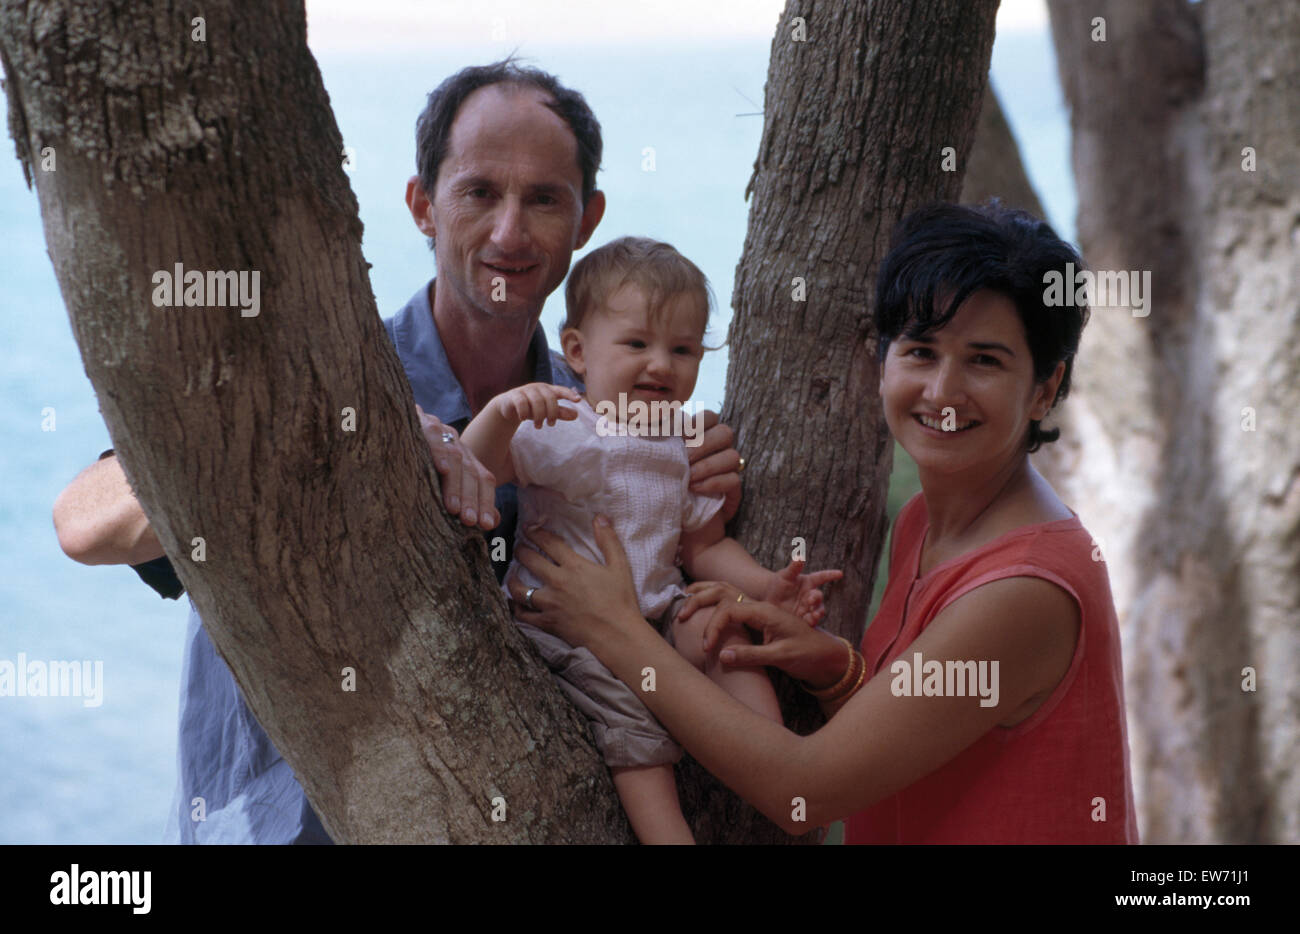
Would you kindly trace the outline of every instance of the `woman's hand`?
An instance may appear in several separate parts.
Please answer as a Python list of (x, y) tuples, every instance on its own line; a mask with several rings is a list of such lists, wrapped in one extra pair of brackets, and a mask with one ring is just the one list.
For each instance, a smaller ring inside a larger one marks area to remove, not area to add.
[(809, 627), (804, 620), (768, 603), (744, 599), (736, 588), (717, 582), (700, 582), (686, 588), (691, 595), (678, 614), (683, 620), (702, 607), (715, 606), (715, 611), (705, 630), (704, 641), (706, 653), (712, 653), (725, 632), (743, 627), (762, 635), (762, 645), (732, 646), (722, 650), (719, 657), (725, 668), (775, 666), (815, 690), (828, 687), (839, 681), (847, 669), (850, 657), (842, 642), (826, 633)]
[(572, 645), (591, 647), (592, 642), (624, 626), (630, 631), (652, 632), (641, 615), (632, 574), (626, 555), (612, 527), (604, 516), (597, 516), (593, 523), (596, 541), (605, 560), (604, 565), (594, 563), (577, 554), (559, 537), (536, 525), (527, 529), (528, 538), (540, 551), (523, 544), (515, 550), (515, 558), (542, 583), (527, 601), (528, 590), (511, 574), (506, 584), (514, 601), (517, 619), (559, 636)]

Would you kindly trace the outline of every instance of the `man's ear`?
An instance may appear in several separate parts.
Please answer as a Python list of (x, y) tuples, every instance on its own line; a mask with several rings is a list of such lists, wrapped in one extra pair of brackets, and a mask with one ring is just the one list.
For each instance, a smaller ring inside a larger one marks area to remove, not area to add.
[(587, 242), (602, 218), (605, 211), (606, 201), (603, 192), (598, 190), (593, 192), (584, 209), (577, 241), (574, 249), (581, 249)]
[(561, 344), (566, 362), (573, 373), (580, 378), (585, 378), (585, 365), (583, 353), (583, 340), (581, 332), (576, 328), (565, 328), (561, 334)]
[(421, 184), (418, 176), (411, 176), (407, 181), (405, 201), (418, 229), (429, 238), (436, 238), (436, 233), (432, 212), (432, 206)]

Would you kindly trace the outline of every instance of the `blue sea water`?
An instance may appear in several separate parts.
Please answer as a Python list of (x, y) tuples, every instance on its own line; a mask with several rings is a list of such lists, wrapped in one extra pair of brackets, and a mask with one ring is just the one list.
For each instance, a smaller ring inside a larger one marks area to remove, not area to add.
[[(186, 606), (157, 598), (127, 567), (82, 567), (62, 555), (53, 531), (50, 506), (62, 488), (110, 442), (82, 365), (45, 247), (36, 195), (25, 188), (16, 159), (0, 157), (0, 344), (6, 352), (0, 375), (0, 614), (0, 659), (95, 660), (104, 662), (103, 704), (88, 708), (80, 698), (0, 697), (0, 843), (147, 843), (161, 841), (175, 782), (176, 715)], [(634, 233), (668, 240), (702, 267), (719, 298), (712, 333), (720, 341), (726, 334), (734, 269), (743, 247), (748, 207), (743, 197), (761, 133), (762, 117), (740, 116), (762, 101), (770, 41), (711, 43), (694, 40), (669, 47), (660, 42), (614, 48), (523, 46), (519, 51), (585, 93), (603, 125), (606, 149), (599, 184), (609, 195), (609, 209), (593, 243)], [(351, 177), (365, 227), (364, 248), (380, 313), (390, 315), (432, 275), (432, 259), (403, 204), (404, 183), (414, 168), (413, 122), (429, 89), (461, 66), (500, 57), (500, 47), (430, 47), (420, 52), (321, 53), (319, 63), (346, 144), (356, 152)], [(1047, 211), (1061, 233), (1072, 238), (1074, 198), (1068, 159), (1068, 129), (1047, 34), (1043, 32), (1001, 35), (994, 50), (993, 77)], [(715, 406), (721, 403), (726, 364), (725, 348), (705, 360), (695, 398)], [(554, 336), (563, 308), (558, 292), (543, 313), (543, 326)], [(642, 171), (646, 146), (654, 149), (655, 172)]]

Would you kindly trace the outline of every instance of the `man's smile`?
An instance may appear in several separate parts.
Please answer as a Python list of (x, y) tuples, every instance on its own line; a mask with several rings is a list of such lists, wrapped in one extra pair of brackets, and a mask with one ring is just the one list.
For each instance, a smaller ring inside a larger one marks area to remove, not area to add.
[(528, 274), (540, 266), (536, 263), (494, 263), (484, 262), (484, 265), (490, 270), (495, 273), (506, 276), (520, 276)]

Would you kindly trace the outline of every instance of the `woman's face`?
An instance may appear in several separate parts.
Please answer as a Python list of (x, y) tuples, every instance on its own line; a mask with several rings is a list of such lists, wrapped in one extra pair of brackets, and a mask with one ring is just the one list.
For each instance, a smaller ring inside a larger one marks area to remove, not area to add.
[(1022, 454), (1030, 420), (1045, 417), (1064, 372), (1063, 362), (1045, 383), (1034, 383), (1033, 364), (1024, 330), (1011, 299), (999, 293), (985, 290), (970, 295), (947, 326), (915, 340), (900, 338), (891, 343), (882, 372), (880, 394), (890, 432), (924, 472), (993, 472)]

